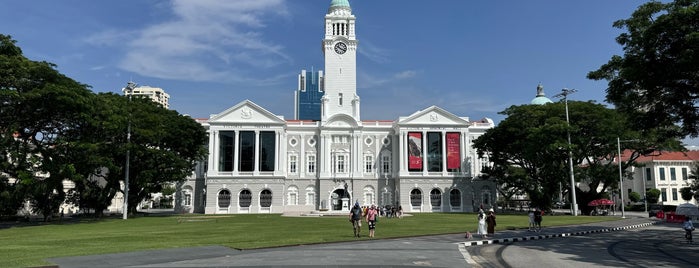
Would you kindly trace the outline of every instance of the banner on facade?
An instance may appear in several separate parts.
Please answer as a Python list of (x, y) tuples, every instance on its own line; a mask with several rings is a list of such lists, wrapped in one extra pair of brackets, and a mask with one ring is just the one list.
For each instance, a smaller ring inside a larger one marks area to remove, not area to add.
[(447, 169), (459, 169), (461, 160), (460, 155), (460, 133), (453, 132), (451, 133), (446, 133), (446, 139), (447, 161)]
[(422, 170), (423, 163), (422, 154), (422, 132), (408, 132), (408, 152), (409, 170), (414, 171), (418, 171)]

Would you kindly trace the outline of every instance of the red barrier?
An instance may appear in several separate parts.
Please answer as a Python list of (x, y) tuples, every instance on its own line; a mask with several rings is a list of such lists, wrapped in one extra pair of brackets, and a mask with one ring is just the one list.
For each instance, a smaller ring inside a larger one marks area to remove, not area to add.
[(669, 212), (665, 215), (667, 216), (666, 222), (671, 223), (683, 223), (685, 219), (685, 215), (680, 215), (676, 214), (673, 212)]
[(663, 211), (658, 211), (656, 214), (656, 218), (661, 219), (665, 218), (663, 217), (665, 216)]

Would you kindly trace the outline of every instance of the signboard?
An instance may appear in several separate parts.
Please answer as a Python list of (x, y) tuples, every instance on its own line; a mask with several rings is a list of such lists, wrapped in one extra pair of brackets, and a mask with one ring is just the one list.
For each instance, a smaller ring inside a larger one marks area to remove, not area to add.
[(447, 161), (447, 169), (459, 169), (461, 165), (460, 148), (460, 133), (452, 132), (446, 134), (446, 139)]
[(422, 151), (422, 132), (408, 132), (408, 152), (409, 170), (414, 171), (421, 171), (423, 166)]

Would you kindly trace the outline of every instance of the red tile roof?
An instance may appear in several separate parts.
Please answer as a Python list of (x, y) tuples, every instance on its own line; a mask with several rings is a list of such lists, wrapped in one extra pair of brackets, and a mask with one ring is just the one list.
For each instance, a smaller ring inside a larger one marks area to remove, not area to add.
[[(641, 156), (635, 161), (639, 163), (645, 162), (660, 161), (699, 161), (699, 151), (676, 152), (662, 151), (656, 151), (646, 156)], [(630, 151), (626, 151), (622, 153), (622, 157), (626, 157), (627, 159), (630, 154)]]

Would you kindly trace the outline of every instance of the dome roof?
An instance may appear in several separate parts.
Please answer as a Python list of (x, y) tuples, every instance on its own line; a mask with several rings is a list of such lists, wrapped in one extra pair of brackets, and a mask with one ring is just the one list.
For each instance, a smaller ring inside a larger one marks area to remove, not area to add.
[(348, 0), (332, 0), (332, 1), (328, 10), (328, 13), (330, 13), (335, 10), (347, 10), (351, 11), (351, 8)]
[(531, 104), (538, 105), (543, 105), (549, 103), (554, 103), (549, 98), (545, 97), (535, 97), (531, 102)]
[(545, 94), (543, 90), (543, 87), (540, 83), (537, 87), (537, 94), (535, 98), (531, 101), (531, 104), (536, 105), (541, 105), (549, 103), (553, 103), (549, 98), (545, 97)]
[(350, 7), (349, 1), (347, 0), (332, 0), (331, 5), (329, 6), (334, 7)]

